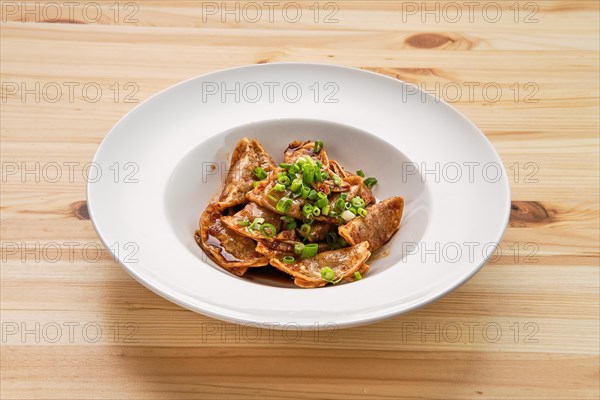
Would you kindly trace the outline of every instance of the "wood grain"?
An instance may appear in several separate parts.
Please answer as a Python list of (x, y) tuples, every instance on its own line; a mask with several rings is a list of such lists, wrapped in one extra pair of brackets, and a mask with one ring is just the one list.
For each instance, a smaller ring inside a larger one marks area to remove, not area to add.
[[(0, 398), (6, 399), (170, 399), (223, 398), (242, 399), (317, 398), (340, 399), (390, 398), (457, 399), (595, 399), (599, 398), (600, 306), (599, 234), (600, 230), (599, 4), (595, 0), (518, 2), (498, 1), (503, 17), (493, 24), (481, 14), (490, 2), (476, 3), (472, 22), (467, 18), (468, 6), (458, 1), (463, 17), (456, 21), (440, 13), (422, 13), (451, 3), (378, 1), (334, 1), (335, 23), (325, 23), (325, 2), (320, 2), (318, 22), (314, 22), (314, 1), (300, 1), (304, 18), (291, 24), (277, 7), (273, 21), (222, 20), (222, 14), (207, 15), (207, 3), (188, 1), (137, 1), (133, 10), (113, 1), (95, 1), (103, 10), (98, 22), (84, 15), (82, 6), (56, 20), (40, 11), (22, 15), (19, 2), (2, 2), (1, 44), (1, 132), (2, 186), (0, 196), (2, 349)], [(194, 314), (150, 292), (127, 275), (102, 247), (90, 223), (85, 201), (85, 168), (106, 132), (125, 113), (157, 91), (199, 74), (239, 65), (282, 61), (310, 61), (355, 66), (416, 84), (451, 103), (477, 124), (498, 150), (510, 176), (513, 203), (509, 227), (496, 254), (476, 276), (453, 293), (418, 311), (376, 324), (344, 330), (272, 331), (254, 326), (239, 327)], [(103, 93), (95, 103), (80, 89), (87, 84), (99, 85)], [(481, 89), (488, 84), (501, 88), (498, 100)], [(63, 95), (54, 102), (48, 90), (54, 85), (63, 88)], [(59, 164), (59, 178), (49, 174), (52, 164)], [(28, 2), (40, 10), (51, 2)], [(67, 84), (78, 85), (70, 99)], [(21, 85), (34, 91), (24, 96)]]

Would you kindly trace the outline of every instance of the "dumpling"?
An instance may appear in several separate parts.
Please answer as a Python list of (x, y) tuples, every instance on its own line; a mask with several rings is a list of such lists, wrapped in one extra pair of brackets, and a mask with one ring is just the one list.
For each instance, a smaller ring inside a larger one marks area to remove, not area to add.
[(319, 287), (324, 286), (329, 282), (321, 277), (321, 269), (325, 267), (329, 267), (335, 272), (334, 279), (343, 279), (351, 276), (362, 267), (370, 256), (369, 245), (366, 241), (355, 246), (322, 252), (313, 257), (301, 258), (297, 258), (293, 263), (289, 264), (283, 261), (283, 257), (288, 256), (290, 254), (272, 250), (260, 243), (257, 246), (257, 251), (269, 257), (270, 264), (295, 278), (295, 284), (302, 287)]
[(343, 237), (348, 243), (352, 245), (363, 242), (368, 242), (370, 251), (375, 251), (388, 241), (399, 228), (403, 212), (404, 200), (402, 197), (392, 197), (370, 206), (366, 208), (368, 214), (364, 217), (358, 217), (353, 219), (344, 225), (338, 228), (339, 235)]
[(249, 238), (239, 235), (221, 222), (222, 212), (217, 204), (210, 204), (201, 216), (200, 224), (200, 228), (196, 233), (196, 240), (206, 253), (215, 263), (233, 273), (240, 276), (244, 274), (249, 267), (258, 267), (268, 265), (268, 258), (256, 251), (256, 242)]
[[(295, 242), (281, 235), (282, 220), (280, 215), (255, 203), (249, 202), (244, 208), (232, 216), (224, 216), (220, 219), (227, 227), (241, 235), (257, 240), (273, 241), (278, 240), (291, 242)], [(265, 234), (257, 229), (249, 229), (249, 225), (257, 218), (264, 218), (264, 224), (269, 224), (273, 226), (275, 230), (271, 236)]]
[(224, 187), (218, 199), (219, 208), (222, 209), (245, 203), (245, 194), (253, 189), (254, 181), (254, 169), (259, 167), (268, 172), (274, 170), (275, 164), (271, 157), (256, 139), (243, 138), (237, 144), (232, 154), (228, 173), (224, 183)]

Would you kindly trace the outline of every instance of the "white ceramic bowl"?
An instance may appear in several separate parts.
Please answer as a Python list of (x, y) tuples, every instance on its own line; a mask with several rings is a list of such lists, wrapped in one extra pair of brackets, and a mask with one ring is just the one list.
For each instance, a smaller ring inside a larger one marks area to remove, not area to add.
[[(476, 127), (452, 107), (400, 81), (361, 70), (327, 65), (284, 63), (235, 68), (201, 76), (173, 86), (143, 102), (118, 122), (101, 144), (94, 159), (95, 170), (101, 172), (88, 181), (88, 208), (94, 225), (101, 240), (132, 276), (155, 292), (186, 308), (223, 320), (283, 327), (289, 324), (308, 329), (335, 323), (338, 327), (363, 324), (407, 312), (439, 298), (467, 280), (485, 263), (502, 237), (510, 213), (510, 195), (506, 171), (493, 147)], [(298, 289), (260, 274), (239, 278), (228, 273), (209, 261), (193, 239), (201, 212), (221, 189), (230, 155), (237, 141), (244, 136), (256, 137), (278, 161), (288, 143), (296, 139), (323, 139), (329, 156), (351, 170), (362, 169), (379, 180), (373, 191), (377, 199), (400, 195), (406, 200), (400, 231), (369, 262), (371, 271), (359, 282), (316, 289)]]

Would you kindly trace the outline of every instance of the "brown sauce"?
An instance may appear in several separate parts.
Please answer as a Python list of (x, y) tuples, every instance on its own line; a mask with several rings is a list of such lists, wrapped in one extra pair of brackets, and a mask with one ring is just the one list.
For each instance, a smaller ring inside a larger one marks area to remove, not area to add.
[(208, 234), (206, 242), (206, 244), (214, 247), (218, 248), (222, 257), (228, 262), (239, 262), (243, 260), (240, 260), (232, 254), (227, 251), (222, 245), (221, 241), (215, 237), (209, 234)]
[(263, 284), (268, 284), (277, 286), (290, 287), (295, 287), (293, 283), (293, 278), (289, 275), (281, 271), (274, 267), (270, 266), (255, 268), (249, 268), (244, 276), (244, 278), (256, 283)]

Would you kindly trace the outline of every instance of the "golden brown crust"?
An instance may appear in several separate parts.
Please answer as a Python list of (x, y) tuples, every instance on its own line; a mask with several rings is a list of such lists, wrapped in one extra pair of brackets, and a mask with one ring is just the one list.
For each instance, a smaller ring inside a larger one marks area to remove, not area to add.
[[(293, 243), (295, 242), (288, 240), (288, 235), (282, 235), (285, 231), (281, 232), (282, 223), (280, 215), (273, 212), (250, 201), (244, 208), (232, 216), (225, 216), (221, 217), (221, 221), (230, 229), (243, 236), (251, 238), (255, 240), (268, 241), (286, 241)], [(258, 230), (252, 229), (251, 231), (248, 226), (244, 226), (240, 225), (240, 222), (252, 223), (255, 218), (263, 218), (265, 223), (269, 223), (275, 227), (277, 234), (272, 237), (268, 237)]]
[(267, 173), (275, 169), (275, 163), (271, 157), (256, 139), (243, 138), (237, 144), (232, 154), (228, 172), (223, 189), (218, 199), (219, 208), (222, 209), (245, 203), (245, 194), (253, 189), (254, 175), (254, 169), (261, 166)]
[(282, 261), (283, 257), (289, 254), (274, 251), (265, 246), (261, 242), (257, 246), (257, 251), (268, 256), (270, 264), (288, 274), (299, 280), (298, 286), (305, 287), (310, 283), (311, 285), (324, 286), (327, 282), (321, 276), (320, 268), (327, 267), (332, 268), (335, 274), (335, 279), (344, 278), (351, 276), (362, 266), (370, 256), (369, 245), (365, 242), (354, 246), (330, 251), (322, 252), (313, 257), (303, 258), (297, 258), (294, 263), (288, 264)]
[(343, 237), (348, 243), (352, 245), (363, 242), (368, 242), (370, 251), (375, 251), (388, 241), (399, 228), (403, 212), (404, 202), (403, 197), (392, 197), (370, 206), (366, 208), (368, 214), (364, 217), (356, 218), (343, 225), (338, 228), (339, 235)]
[(316, 282), (308, 281), (298, 277), (294, 278), (294, 284), (299, 287), (306, 288), (315, 288), (322, 287), (326, 286), (328, 282), (324, 281), (320, 282)]
[(268, 265), (268, 259), (255, 251), (256, 242), (252, 239), (241, 236), (223, 224), (221, 220), (222, 212), (217, 204), (210, 204), (203, 213), (200, 222), (200, 228), (197, 232), (198, 241), (200, 245), (211, 259), (220, 266), (228, 270), (237, 269), (231, 272), (241, 275), (246, 271), (242, 268), (257, 267)]

